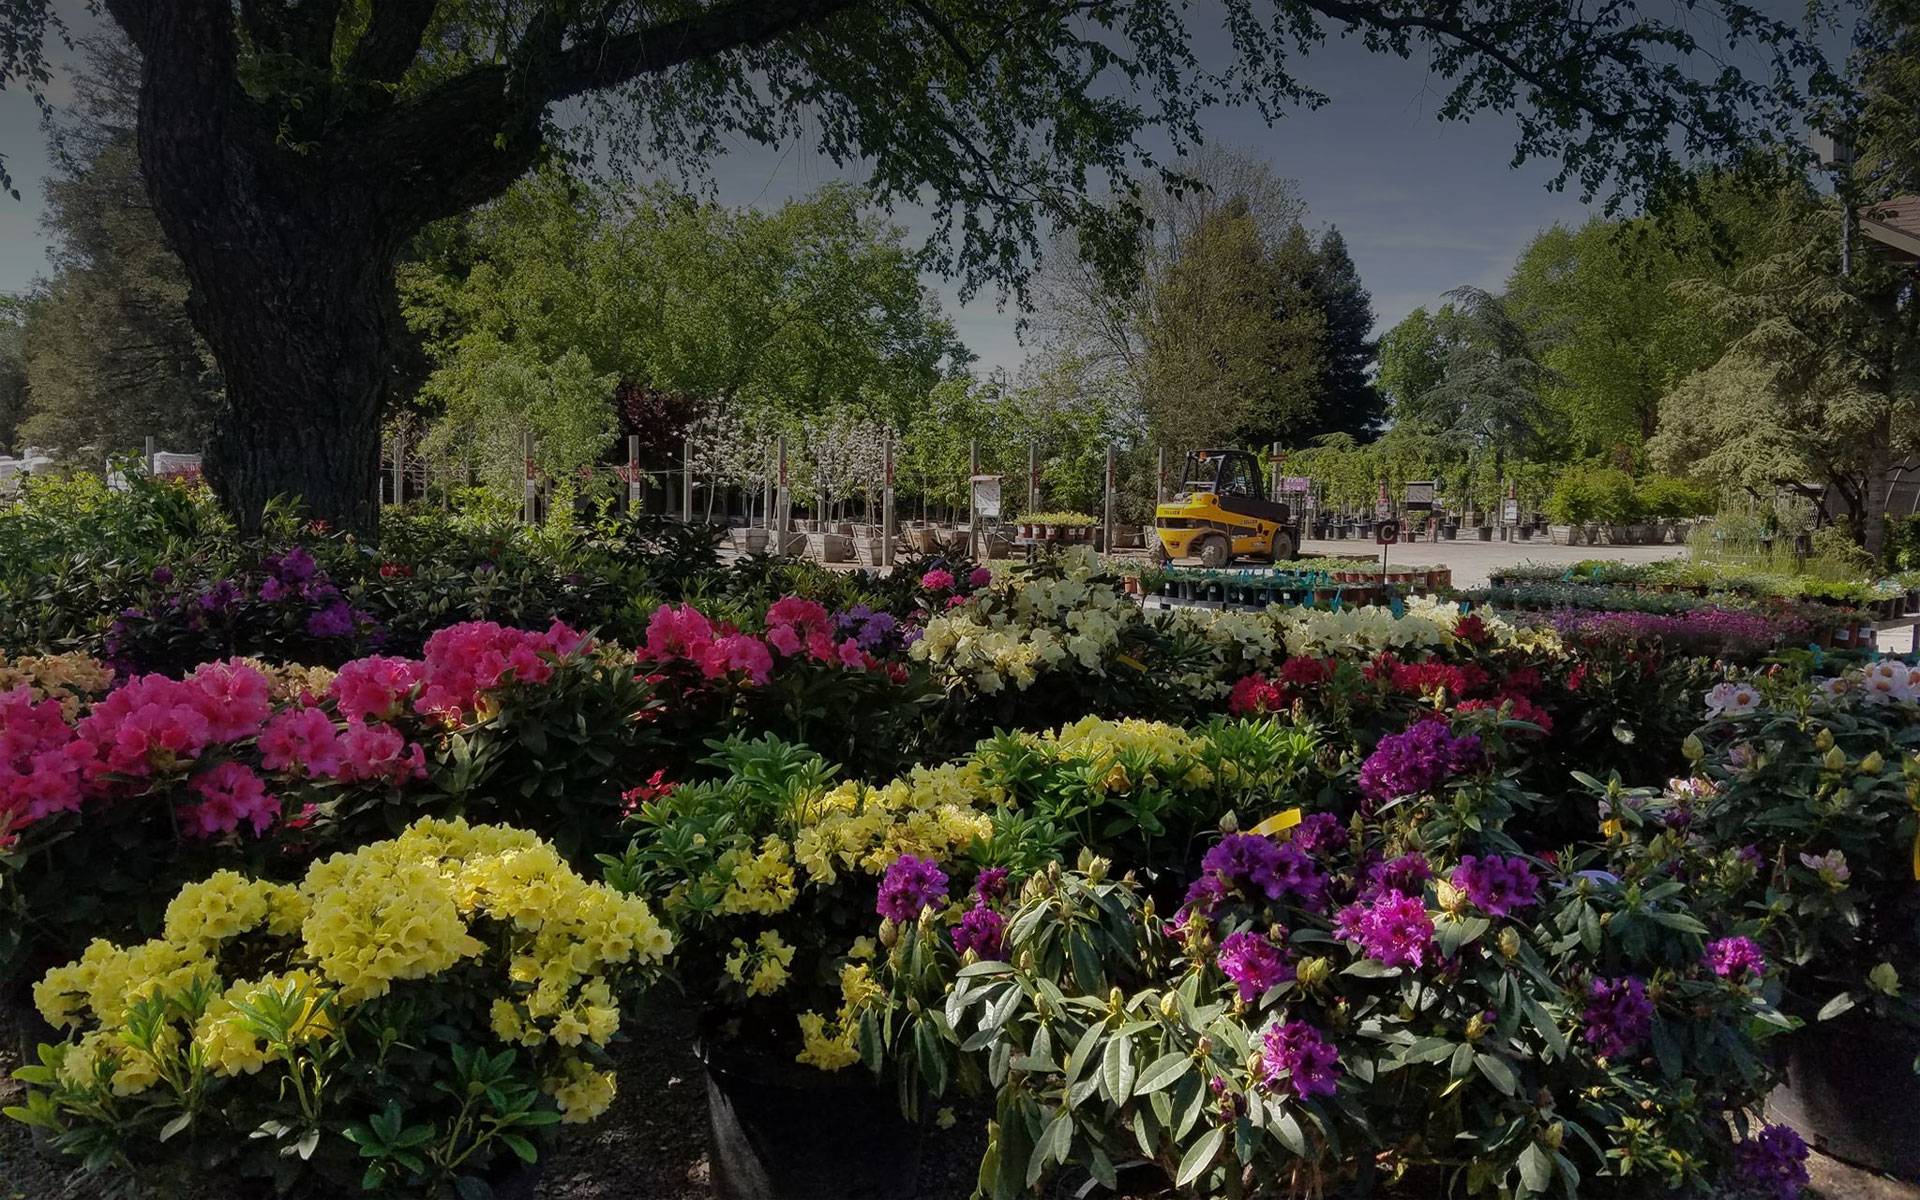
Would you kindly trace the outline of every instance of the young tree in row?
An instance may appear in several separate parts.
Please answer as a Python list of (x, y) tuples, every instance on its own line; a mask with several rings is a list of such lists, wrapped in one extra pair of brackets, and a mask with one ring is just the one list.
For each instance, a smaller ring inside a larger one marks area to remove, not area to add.
[[(1046, 223), (1077, 226), (1098, 261), (1123, 261), (1133, 232), (1088, 198), (1089, 188), (1153, 159), (1141, 147), (1162, 133), (1177, 152), (1195, 141), (1202, 108), (1223, 99), (1257, 104), (1268, 117), (1317, 96), (1289, 67), (1330, 33), (1355, 35), (1379, 52), (1422, 56), (1451, 87), (1439, 111), (1452, 119), (1489, 107), (1525, 107), (1518, 153), (1556, 157), (1585, 191), (1661, 178), (1686, 156), (1726, 154), (1759, 126), (1786, 130), (1800, 107), (1795, 82), (1820, 66), (1809, 40), (1743, 0), (1700, 0), (1667, 22), (1625, 4), (1591, 11), (1561, 0), (1484, 0), (1445, 6), (1318, 0), (1282, 5), (1230, 0), (1217, 9), (1233, 50), (1230, 63), (1200, 65), (1188, 8), (1149, 0), (675, 0), (541, 0), (498, 6), (451, 0), (91, 0), (111, 15), (143, 57), (137, 142), (156, 217), (182, 260), (191, 289), (188, 310), (223, 372), (226, 401), (209, 459), (210, 477), (246, 526), (276, 493), (299, 492), (319, 514), (364, 529), (376, 524), (377, 437), (396, 350), (392, 269), (406, 242), (424, 226), (497, 196), (561, 144), (555, 107), (580, 105), (591, 150), (697, 173), (715, 150), (737, 138), (775, 145), (810, 137), (840, 164), (864, 163), (882, 199), (920, 198), (946, 218), (934, 236), (935, 259), (970, 282), (1020, 281)], [(63, 32), (56, 0), (18, 0), (7, 6), (0, 78), (39, 93), (50, 75), (46, 47)], [(1744, 78), (1723, 65), (1759, 54), (1766, 67)], [(1717, 19), (1729, 46), (1702, 44), (1708, 17)]]

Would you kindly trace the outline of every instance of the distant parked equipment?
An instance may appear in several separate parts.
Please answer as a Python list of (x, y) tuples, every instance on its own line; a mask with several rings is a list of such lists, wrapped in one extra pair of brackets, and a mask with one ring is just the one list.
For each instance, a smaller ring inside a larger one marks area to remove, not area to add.
[(1155, 523), (1162, 559), (1197, 558), (1202, 566), (1216, 570), (1237, 558), (1254, 558), (1272, 562), (1285, 562), (1297, 557), (1299, 535), (1290, 505), (1267, 499), (1260, 467), (1253, 453), (1235, 449), (1206, 449), (1188, 453), (1177, 493), (1157, 506)]

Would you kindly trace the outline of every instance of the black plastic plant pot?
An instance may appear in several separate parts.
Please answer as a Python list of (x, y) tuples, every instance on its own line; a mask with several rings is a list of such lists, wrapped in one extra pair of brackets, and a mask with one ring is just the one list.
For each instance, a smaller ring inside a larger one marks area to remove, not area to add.
[(710, 1130), (711, 1184), (716, 1200), (908, 1200), (915, 1195), (923, 1130), (901, 1116), (895, 1091), (858, 1065), (831, 1073), (768, 1056), (742, 1053), (728, 1042), (702, 1039), (694, 1046), (706, 1069)]
[(1814, 1147), (1842, 1163), (1920, 1183), (1920, 1075), (1910, 1069), (1920, 1051), (1920, 1034), (1851, 1013), (1827, 1022), (1812, 1022), (1785, 1039), (1786, 1081), (1768, 1097), (1769, 1115), (1792, 1126)]

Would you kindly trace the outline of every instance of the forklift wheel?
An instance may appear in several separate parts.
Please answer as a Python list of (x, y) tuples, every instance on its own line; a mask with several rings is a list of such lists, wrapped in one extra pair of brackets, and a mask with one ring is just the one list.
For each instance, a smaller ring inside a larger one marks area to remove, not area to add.
[(1226, 537), (1216, 534), (1205, 539), (1201, 544), (1198, 551), (1198, 558), (1202, 567), (1208, 569), (1219, 569), (1225, 567), (1232, 558), (1232, 548)]
[(1271, 556), (1272, 561), (1277, 564), (1293, 560), (1297, 555), (1297, 548), (1290, 533), (1283, 531), (1276, 531), (1272, 539)]

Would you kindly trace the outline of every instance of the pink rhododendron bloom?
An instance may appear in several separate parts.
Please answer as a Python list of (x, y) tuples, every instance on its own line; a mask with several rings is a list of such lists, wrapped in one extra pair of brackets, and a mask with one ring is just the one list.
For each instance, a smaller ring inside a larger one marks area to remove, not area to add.
[(315, 708), (296, 708), (277, 714), (266, 726), (258, 740), (262, 768), (271, 771), (300, 771), (312, 776), (332, 776), (338, 771), (340, 760), (339, 734), (332, 721), (325, 713)]
[(196, 704), (202, 694), (185, 683), (154, 674), (134, 677), (95, 706), (76, 728), (81, 737), (93, 746), (106, 772), (134, 776), (146, 776), (194, 758), (214, 740), (211, 726)]
[(424, 664), (412, 659), (390, 656), (369, 656), (349, 661), (340, 668), (329, 688), (340, 715), (349, 720), (387, 719), (398, 714), (423, 674)]
[(770, 678), (773, 667), (773, 659), (764, 642), (750, 635), (734, 634), (717, 639), (701, 663), (703, 673), (709, 678), (717, 678), (732, 671), (744, 671), (755, 684), (764, 684)]
[(56, 812), (79, 809), (94, 760), (93, 746), (79, 739), (66, 721), (59, 701), (50, 698), (36, 703), (25, 685), (0, 694), (0, 827), (18, 828)]
[(931, 591), (946, 591), (952, 589), (955, 581), (953, 575), (948, 571), (936, 568), (928, 571), (921, 577), (921, 584), (924, 589)]
[(783, 624), (799, 626), (803, 631), (815, 628), (827, 628), (830, 624), (829, 615), (823, 604), (797, 596), (787, 596), (777, 601), (767, 610), (766, 621), (769, 627)]
[(978, 566), (969, 573), (969, 583), (971, 587), (977, 588), (986, 586), (992, 582), (992, 574), (991, 569), (985, 566)]
[(435, 632), (425, 644), (421, 690), (415, 704), (420, 711), (457, 722), (479, 708), (481, 695), (511, 683), (540, 685), (552, 678), (552, 658), (574, 653), (585, 643), (581, 635), (556, 620), (544, 634), (479, 621), (453, 625)]
[(714, 630), (707, 618), (691, 605), (681, 605), (677, 610), (671, 604), (662, 604), (654, 613), (649, 622), (645, 645), (635, 653), (642, 661), (660, 661), (691, 657), (697, 652), (704, 652), (714, 639)]
[(256, 836), (263, 834), (279, 816), (279, 802), (267, 793), (263, 781), (250, 768), (230, 762), (220, 764), (193, 777), (188, 786), (203, 800), (179, 810), (185, 829), (192, 836), (210, 837), (236, 830), (244, 821)]
[(863, 670), (867, 664), (867, 658), (855, 639), (849, 638), (840, 643), (838, 647), (838, 658), (842, 664), (850, 669)]
[(387, 725), (350, 722), (338, 739), (339, 761), (334, 778), (347, 783), (384, 780), (397, 786), (410, 780), (425, 776), (424, 754), (420, 744), (407, 742), (397, 729)]
[(804, 647), (801, 637), (791, 625), (780, 625), (770, 629), (765, 640), (773, 649), (784, 656), (790, 656), (799, 652)]
[(192, 701), (197, 711), (206, 719), (212, 739), (218, 742), (232, 742), (255, 734), (271, 713), (268, 680), (259, 670), (236, 659), (224, 662), (209, 662), (198, 667), (185, 681), (192, 693)]

